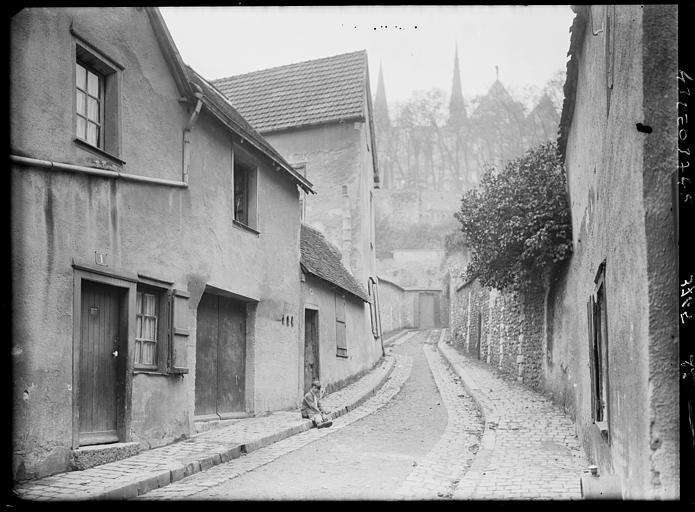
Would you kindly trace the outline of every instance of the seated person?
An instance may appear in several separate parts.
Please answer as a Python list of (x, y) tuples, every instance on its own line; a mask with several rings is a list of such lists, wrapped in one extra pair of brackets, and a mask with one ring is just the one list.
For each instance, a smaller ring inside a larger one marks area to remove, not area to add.
[(321, 394), (321, 383), (317, 380), (313, 380), (310, 391), (305, 394), (302, 402), (301, 413), (303, 418), (311, 419), (317, 428), (331, 427), (332, 423), (329, 419), (325, 410), (322, 406), (319, 401)]

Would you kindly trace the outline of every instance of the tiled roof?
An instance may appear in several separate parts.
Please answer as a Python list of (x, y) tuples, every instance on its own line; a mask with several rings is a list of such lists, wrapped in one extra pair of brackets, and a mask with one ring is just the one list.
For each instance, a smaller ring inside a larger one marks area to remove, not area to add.
[(302, 187), (306, 192), (314, 192), (311, 183), (295, 171), (292, 167), (263, 136), (259, 134), (233, 106), (225, 96), (212, 85), (193, 70), (190, 66), (185, 66), (190, 82), (199, 85), (203, 92), (205, 105), (214, 113), (222, 117), (224, 122), (242, 137), (248, 141), (272, 160)]
[(370, 301), (364, 289), (344, 266), (335, 250), (327, 239), (318, 231), (302, 223), (301, 230), (301, 257), (300, 261), (306, 271), (339, 287), (366, 302)]
[(211, 81), (219, 89), (251, 124), (261, 133), (330, 122), (366, 119), (365, 90), (367, 79), (367, 53), (363, 50), (354, 52), (262, 70)]

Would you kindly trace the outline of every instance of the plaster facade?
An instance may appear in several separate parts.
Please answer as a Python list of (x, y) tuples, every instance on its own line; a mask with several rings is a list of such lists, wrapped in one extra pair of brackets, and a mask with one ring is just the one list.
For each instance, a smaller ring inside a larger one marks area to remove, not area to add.
[[(318, 315), (319, 376), (323, 391), (329, 393), (344, 386), (375, 365), (383, 355), (380, 340), (374, 337), (371, 333), (365, 334), (364, 301), (327, 282), (310, 274), (305, 274), (305, 280), (302, 284), (302, 292), (304, 308), (316, 311)], [(336, 314), (336, 294), (345, 297), (345, 322), (347, 357), (337, 355)], [(300, 342), (302, 358), (304, 353), (304, 322), (302, 318)]]
[[(163, 445), (194, 433), (197, 306), (204, 291), (240, 297), (247, 302), (245, 412), (251, 414), (297, 406), (298, 322), (287, 326), (280, 322), (282, 314), (299, 317), (299, 194), (296, 181), (276, 170), (268, 155), (251, 148), (204, 108), (190, 134), (190, 177), (187, 186), (171, 186), (61, 170), (23, 163), (11, 165), (13, 328), (13, 475), (15, 479), (40, 477), (69, 469), (72, 450), (77, 447), (75, 416), (78, 400), (73, 362), (79, 332), (74, 301), (78, 273), (85, 281), (107, 279), (126, 287), (127, 342), (118, 345), (125, 362), (122, 441), (137, 441), (145, 448)], [(125, 174), (182, 180), (182, 134), (195, 102), (184, 102), (144, 8), (28, 9), (13, 16), (11, 28), (11, 151), (13, 155), (94, 168), (94, 158), (115, 162)], [(121, 138), (116, 160), (74, 142), (75, 40), (84, 41), (121, 67), (118, 115)], [(188, 373), (139, 372), (133, 368), (135, 286), (147, 278), (169, 289), (182, 290), (186, 299), (177, 315), (181, 331), (189, 333), (182, 349)], [(231, 176), (233, 150), (247, 151), (257, 163), (258, 222), (255, 231), (234, 224)]]

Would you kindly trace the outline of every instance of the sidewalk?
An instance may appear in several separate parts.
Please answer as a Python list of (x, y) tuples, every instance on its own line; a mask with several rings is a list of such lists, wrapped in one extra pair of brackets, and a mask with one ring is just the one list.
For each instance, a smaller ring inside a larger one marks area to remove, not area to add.
[(495, 374), (493, 369), (480, 361), (464, 355), (440, 340), (438, 348), (460, 379), (465, 389), (479, 404), (485, 423), (479, 450), (471, 467), (459, 483), (453, 495), (453, 499), (542, 499), (581, 500), (580, 478), (589, 465), (579, 444), (573, 422), (558, 406), (540, 394), (516, 382), (509, 381)]
[[(233, 420), (229, 425), (195, 435), (191, 439), (148, 450), (132, 457), (80, 471), (73, 471), (23, 483), (15, 487), (15, 492), (21, 500), (53, 501), (58, 500), (116, 500), (132, 498), (230, 460), (312, 428), (312, 421), (301, 418), (299, 411), (280, 411), (265, 416)], [(388, 354), (377, 366), (359, 380), (325, 397), (322, 402), (331, 412), (330, 416), (334, 419), (354, 409), (376, 393), (388, 378), (394, 366), (394, 358)], [(384, 343), (391, 343), (407, 331), (402, 331), (392, 334)]]

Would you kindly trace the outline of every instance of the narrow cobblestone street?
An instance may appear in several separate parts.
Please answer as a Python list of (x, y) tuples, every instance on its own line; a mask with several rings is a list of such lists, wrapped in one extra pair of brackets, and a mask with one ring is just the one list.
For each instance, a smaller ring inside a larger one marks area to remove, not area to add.
[[(434, 347), (440, 335), (439, 330), (418, 332), (402, 338), (392, 350), (397, 359), (396, 368), (391, 377), (378, 393), (361, 407), (335, 420), (333, 427), (322, 430), (313, 429), (143, 496), (138, 499), (214, 499), (218, 500), (261, 499), (383, 499), (406, 498), (448, 498), (467, 461), (477, 449), (477, 439), (482, 431), (482, 424), (474, 402), (459, 389), (457, 397), (451, 390), (457, 386), (453, 376)], [(447, 411), (455, 401), (459, 402), (453, 415)], [(445, 390), (443, 399), (437, 384)], [(460, 452), (452, 448), (467, 448)]]

